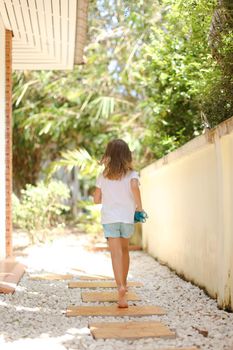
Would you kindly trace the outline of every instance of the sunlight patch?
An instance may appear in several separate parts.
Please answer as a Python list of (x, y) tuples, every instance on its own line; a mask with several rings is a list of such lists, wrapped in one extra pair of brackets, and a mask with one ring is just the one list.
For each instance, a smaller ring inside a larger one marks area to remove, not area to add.
[(65, 346), (62, 345), (57, 342), (57, 339), (42, 339), (37, 338), (33, 339), (20, 339), (20, 340), (9, 343), (1, 343), (1, 350), (17, 350), (21, 349), (26, 350), (39, 350), (43, 349), (56, 350), (66, 350)]
[(90, 335), (90, 329), (88, 327), (84, 327), (79, 329), (77, 328), (72, 328), (67, 331), (68, 334), (77, 335)]

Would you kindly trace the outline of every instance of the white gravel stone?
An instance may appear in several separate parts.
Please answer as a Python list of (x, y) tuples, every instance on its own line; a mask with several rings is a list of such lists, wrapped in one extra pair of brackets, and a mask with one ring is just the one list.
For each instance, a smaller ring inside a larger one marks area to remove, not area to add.
[[(86, 305), (82, 302), (80, 289), (67, 289), (68, 281), (34, 281), (29, 279), (29, 273), (37, 274), (50, 273), (79, 273), (75, 269), (83, 270), (91, 274), (108, 274), (111, 270), (110, 253), (102, 252), (93, 253), (82, 248), (87, 244), (87, 237), (83, 235), (69, 235), (58, 238), (53, 244), (27, 249), (27, 256), (19, 258), (29, 267), (21, 281), (14, 295), (0, 295), (0, 350), (25, 350), (29, 349), (76, 350), (120, 350), (157, 350), (174, 346), (196, 346), (204, 350), (228, 350), (233, 349), (233, 314), (218, 309), (215, 300), (209, 298), (201, 289), (181, 279), (166, 267), (161, 265), (151, 257), (142, 252), (131, 252), (130, 280), (136, 280), (144, 283), (144, 287), (133, 289), (144, 299), (136, 305), (159, 305), (167, 310), (167, 315), (161, 316), (156, 315), (140, 317), (65, 317), (66, 306), (73, 305)], [(125, 322), (133, 320), (140, 321), (158, 320), (169, 326), (176, 334), (176, 339), (166, 339), (148, 338), (137, 340), (94, 340), (90, 334), (87, 323), (107, 320), (109, 322), (120, 321)], [(87, 305), (112, 305), (112, 303), (88, 303)], [(208, 336), (204, 337), (198, 330), (208, 330)], [(84, 291), (95, 291), (89, 288)], [(136, 302), (130, 302), (131, 306)]]

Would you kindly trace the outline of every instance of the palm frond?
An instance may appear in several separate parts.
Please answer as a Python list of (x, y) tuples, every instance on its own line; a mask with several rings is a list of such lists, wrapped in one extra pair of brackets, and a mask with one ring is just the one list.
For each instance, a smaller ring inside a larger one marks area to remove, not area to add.
[(115, 99), (114, 97), (104, 96), (100, 96), (92, 101), (90, 104), (90, 105), (93, 109), (94, 113), (94, 119), (97, 120), (100, 118), (108, 119), (113, 112), (114, 112), (115, 104)]
[(86, 176), (90, 178), (96, 177), (100, 173), (101, 169), (97, 160), (90, 155), (86, 149), (82, 148), (79, 149), (71, 150), (69, 150), (61, 153), (61, 159), (58, 160), (51, 163), (47, 169), (46, 174), (47, 172), (47, 178), (50, 179), (52, 175), (53, 174), (61, 168), (65, 168), (70, 172), (74, 167), (78, 167), (81, 174), (81, 175)]
[(18, 106), (26, 93), (29, 87), (37, 83), (38, 83), (39, 80), (32, 80), (34, 81), (30, 81), (23, 85), (21, 94), (20, 95), (17, 99), (16, 102), (16, 107)]

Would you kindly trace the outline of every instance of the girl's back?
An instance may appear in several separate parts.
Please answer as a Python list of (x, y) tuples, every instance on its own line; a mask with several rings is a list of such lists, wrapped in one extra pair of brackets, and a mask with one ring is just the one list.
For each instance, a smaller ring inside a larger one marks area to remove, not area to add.
[(138, 173), (132, 170), (127, 172), (127, 174), (120, 179), (114, 180), (106, 178), (102, 173), (97, 180), (97, 187), (101, 188), (102, 196), (102, 211), (101, 215), (103, 224), (111, 223), (115, 222), (134, 223), (135, 203), (131, 187), (131, 179), (138, 179)]

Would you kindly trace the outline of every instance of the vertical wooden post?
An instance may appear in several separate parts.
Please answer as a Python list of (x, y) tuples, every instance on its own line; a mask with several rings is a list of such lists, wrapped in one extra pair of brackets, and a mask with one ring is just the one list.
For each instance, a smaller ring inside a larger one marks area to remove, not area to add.
[(5, 202), (5, 163), (6, 165), (5, 158), (5, 104), (6, 106), (5, 99), (5, 88), (6, 84), (5, 77), (6, 76), (5, 71), (5, 28), (1, 16), (0, 17), (0, 199), (1, 197), (0, 204), (0, 260), (4, 259), (6, 255), (6, 244), (5, 240), (6, 232), (6, 226), (5, 219), (6, 221), (5, 209), (6, 211)]
[(5, 90), (6, 110), (5, 119), (6, 117), (5, 142), (5, 161), (6, 163), (5, 168), (6, 190), (6, 256), (12, 256), (12, 202), (12, 31), (6, 29), (5, 38), (5, 45), (6, 53), (5, 51), (6, 75), (6, 88)]

